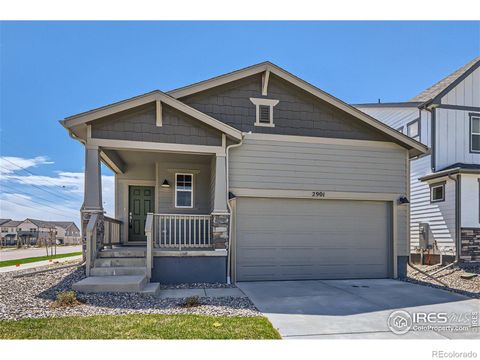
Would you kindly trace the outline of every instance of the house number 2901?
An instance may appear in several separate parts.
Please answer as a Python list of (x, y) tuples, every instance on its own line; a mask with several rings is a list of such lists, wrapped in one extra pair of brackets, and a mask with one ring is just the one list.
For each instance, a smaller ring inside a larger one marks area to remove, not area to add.
[(321, 198), (325, 197), (325, 192), (321, 191), (312, 191), (312, 197), (323, 197)]

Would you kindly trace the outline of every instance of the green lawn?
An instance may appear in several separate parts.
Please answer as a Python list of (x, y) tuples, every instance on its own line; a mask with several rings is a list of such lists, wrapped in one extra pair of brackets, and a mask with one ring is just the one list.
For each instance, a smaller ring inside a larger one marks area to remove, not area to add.
[(117, 315), (82, 317), (73, 317), (34, 319), (26, 319), (15, 321), (0, 321), (0, 339), (280, 339), (279, 334), (265, 317), (222, 317), (195, 315), (137, 315)]
[(26, 258), (10, 260), (0, 261), (0, 267), (11, 266), (13, 266), (19, 264), (23, 264), (41, 261), (48, 260), (52, 260), (62, 258), (75, 256), (82, 255), (82, 252), (73, 252), (71, 253), (59, 254), (51, 256), (43, 256)]

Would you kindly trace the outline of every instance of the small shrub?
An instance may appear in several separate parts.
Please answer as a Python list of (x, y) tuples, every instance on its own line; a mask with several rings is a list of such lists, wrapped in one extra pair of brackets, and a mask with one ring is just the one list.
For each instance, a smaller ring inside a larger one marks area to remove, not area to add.
[(201, 305), (200, 301), (198, 296), (192, 296), (187, 298), (186, 298), (184, 303), (183, 306), (186, 307), (196, 307)]
[(80, 304), (81, 302), (77, 299), (77, 295), (75, 291), (64, 291), (59, 293), (58, 293), (55, 301), (53, 302), (52, 307), (56, 308), (63, 307), (72, 307)]

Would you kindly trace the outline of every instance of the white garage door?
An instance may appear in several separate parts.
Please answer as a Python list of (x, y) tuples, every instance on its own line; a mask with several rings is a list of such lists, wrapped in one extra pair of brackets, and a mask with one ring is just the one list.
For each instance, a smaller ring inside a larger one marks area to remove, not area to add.
[(330, 200), (250, 198), (238, 198), (237, 203), (236, 214), (236, 247), (235, 256), (237, 281), (313, 279), (384, 278), (389, 276), (390, 212), (387, 202)]

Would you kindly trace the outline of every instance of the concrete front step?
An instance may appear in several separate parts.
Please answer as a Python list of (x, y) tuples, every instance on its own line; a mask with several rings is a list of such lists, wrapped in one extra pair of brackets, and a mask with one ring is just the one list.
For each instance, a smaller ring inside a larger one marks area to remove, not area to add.
[(146, 267), (146, 258), (133, 258), (97, 258), (94, 263), (94, 267)]
[(156, 296), (159, 294), (160, 290), (160, 283), (147, 283), (143, 290), (139, 292), (143, 295), (149, 295)]
[(131, 247), (127, 248), (122, 248), (104, 249), (99, 252), (98, 255), (99, 258), (119, 258), (126, 257), (130, 258), (135, 257), (145, 257), (146, 255), (146, 249), (141, 247)]
[(73, 290), (80, 292), (140, 292), (145, 289), (147, 282), (146, 276), (142, 275), (131, 275), (129, 276), (91, 276), (80, 281), (72, 285)]
[(146, 275), (146, 267), (135, 267), (123, 266), (125, 267), (119, 266), (121, 267), (96, 267), (92, 268), (90, 272), (91, 276), (109, 276), (130, 275)]

